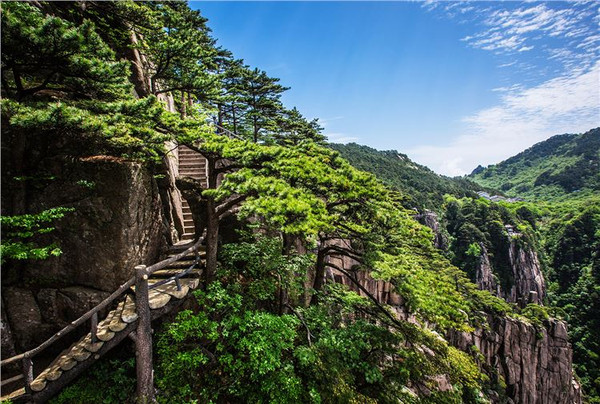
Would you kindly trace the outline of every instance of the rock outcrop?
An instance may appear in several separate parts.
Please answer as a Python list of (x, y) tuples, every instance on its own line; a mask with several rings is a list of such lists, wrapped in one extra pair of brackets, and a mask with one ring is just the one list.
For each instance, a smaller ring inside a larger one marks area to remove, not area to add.
[(536, 252), (529, 248), (520, 244), (517, 239), (511, 239), (508, 248), (508, 259), (510, 283), (510, 287), (503, 290), (496, 273), (490, 261), (488, 252), (483, 243), (478, 244), (481, 250), (481, 254), (475, 269), (475, 282), (480, 289), (488, 291), (494, 295), (503, 298), (508, 302), (515, 303), (522, 307), (530, 303), (542, 304), (546, 294), (546, 286), (545, 281)]
[(496, 277), (493, 273), (489, 258), (488, 252), (483, 243), (478, 243), (481, 250), (481, 254), (479, 258), (479, 262), (477, 264), (475, 274), (475, 282), (481, 290), (486, 290), (496, 296), (501, 296), (501, 290)]
[[(572, 365), (572, 348), (568, 341), (566, 322), (551, 319), (538, 326), (530, 324), (525, 321), (507, 317), (495, 317), (488, 315), (489, 328), (476, 330), (470, 333), (451, 331), (446, 339), (452, 345), (478, 358), (491, 381), (496, 385), (496, 389), (485, 392), (493, 403), (526, 404), (579, 404), (583, 401), (581, 389), (574, 377)], [(329, 281), (345, 284), (358, 293), (364, 295), (357, 283), (380, 302), (392, 306), (398, 316), (408, 321), (415, 321), (404, 306), (402, 297), (395, 292), (393, 286), (388, 282), (373, 279), (366, 271), (354, 271), (352, 280), (340, 271), (329, 269), (326, 274)], [(521, 289), (514, 288), (521, 291), (543, 285), (543, 279), (535, 276), (540, 267), (535, 254), (522, 249), (515, 244), (513, 254), (512, 267), (521, 271), (526, 267), (524, 275), (516, 280), (522, 282)], [(498, 285), (492, 272), (489, 260), (485, 258), (480, 261), (480, 272), (481, 286), (498, 291)], [(350, 258), (333, 256), (329, 262), (347, 271), (353, 270), (358, 263)], [(540, 296), (545, 292), (545, 288), (540, 288)]]
[(434, 212), (429, 210), (425, 210), (424, 212), (415, 216), (415, 219), (432, 230), (434, 237), (433, 243), (435, 247), (439, 249), (444, 251), (448, 249), (449, 243), (447, 235), (442, 232), (442, 228), (439, 222), (438, 215)]
[(42, 187), (25, 189), (24, 200), (20, 203), (26, 212), (39, 212), (50, 207), (63, 206), (75, 209), (53, 224), (55, 231), (37, 239), (42, 245), (57, 241), (63, 253), (59, 256), (40, 261), (10, 262), (3, 266), (2, 302), (3, 318), (3, 335), (11, 336), (2, 343), (2, 356), (7, 357), (14, 353), (32, 348), (100, 302), (134, 274), (134, 266), (141, 263), (148, 264), (156, 260), (167, 243), (164, 214), (158, 187), (151, 173), (143, 163), (102, 155), (76, 158), (59, 155), (40, 158), (38, 165), (54, 178)]
[(529, 248), (521, 246), (517, 241), (511, 240), (509, 252), (510, 264), (513, 271), (514, 283), (512, 287), (509, 291), (505, 291), (505, 299), (510, 302), (514, 302), (524, 306), (528, 303), (542, 304), (546, 294), (546, 286), (545, 281), (536, 252)]
[(568, 341), (566, 323), (553, 319), (546, 321), (543, 326), (536, 326), (511, 318), (495, 318), (489, 317), (490, 330), (479, 329), (471, 333), (451, 332), (448, 338), (451, 344), (466, 352), (479, 352), (483, 361), (491, 374), (491, 379), (501, 388), (505, 388), (498, 395), (492, 394), (493, 402), (502, 402), (528, 404), (578, 404), (582, 402), (581, 388), (574, 377), (572, 369), (572, 349)]
[(112, 292), (133, 275), (135, 265), (152, 262), (158, 255), (162, 246), (161, 202), (157, 187), (150, 173), (142, 164), (108, 156), (95, 156), (80, 159), (55, 176), (61, 180), (56, 180), (30, 199), (30, 211), (37, 212), (51, 206), (67, 206), (75, 209), (56, 223), (56, 229), (51, 235), (51, 240), (59, 240), (63, 254), (34, 264), (26, 265), (23, 271), (23, 278), (43, 287), (63, 287), (77, 285)]

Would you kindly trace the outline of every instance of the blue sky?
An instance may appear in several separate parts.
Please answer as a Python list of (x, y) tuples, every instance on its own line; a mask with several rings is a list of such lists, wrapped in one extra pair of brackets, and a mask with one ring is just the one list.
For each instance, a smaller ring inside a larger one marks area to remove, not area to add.
[(190, 2), (209, 20), (208, 24), (219, 44), (252, 67), (259, 67), (291, 89), (281, 98), (287, 107), (295, 106), (308, 118), (319, 118), (329, 139), (334, 142), (353, 141), (380, 149), (396, 149), (441, 174), (462, 176), (477, 166), (496, 163), (554, 134), (581, 132), (600, 125), (599, 5), (593, 2), (478, 2)]

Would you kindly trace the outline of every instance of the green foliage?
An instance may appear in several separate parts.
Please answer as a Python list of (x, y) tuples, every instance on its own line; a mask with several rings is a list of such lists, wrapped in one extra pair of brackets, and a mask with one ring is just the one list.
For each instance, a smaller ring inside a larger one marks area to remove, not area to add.
[(77, 98), (112, 100), (125, 97), (130, 87), (127, 77), (126, 62), (116, 62), (114, 53), (100, 38), (92, 22), (86, 21), (77, 25), (58, 17), (43, 14), (40, 9), (24, 2), (7, 2), (2, 5), (2, 91), (20, 100), (34, 95), (42, 91), (53, 91)]
[(59, 256), (62, 252), (56, 243), (52, 243), (44, 246), (40, 246), (34, 241), (36, 236), (51, 233), (54, 229), (50, 223), (62, 218), (65, 214), (74, 210), (71, 208), (59, 207), (46, 210), (36, 214), (30, 214), (11, 216), (0, 216), (0, 222), (2, 230), (2, 243), (0, 246), (0, 262), (4, 263), (6, 259), (15, 259), (19, 260), (34, 259), (44, 259), (54, 256)]
[(466, 252), (465, 253), (466, 255), (474, 257), (480, 257), (480, 256), (482, 252), (481, 248), (478, 244), (474, 243), (473, 243), (469, 245)]
[(52, 399), (49, 403), (56, 404), (77, 404), (100, 403), (104, 404), (121, 403), (134, 403), (136, 383), (135, 374), (135, 359), (132, 357), (125, 360), (104, 358), (94, 365), (89, 372), (80, 377), (75, 383), (65, 388), (57, 397)]
[(484, 248), (487, 253), (493, 273), (498, 277), (502, 290), (509, 291), (514, 282), (512, 269), (509, 256), (512, 243), (517, 245), (521, 248), (528, 250), (539, 251), (539, 236), (536, 232), (535, 214), (530, 210), (530, 206), (523, 203), (493, 203), (483, 198), (475, 199), (466, 198), (458, 199), (446, 195), (445, 214), (446, 225), (451, 241), (450, 249), (452, 256), (452, 262), (466, 272), (471, 280), (475, 280), (476, 271)]
[(417, 402), (405, 388), (410, 383), (429, 383), (429, 376), (448, 373), (457, 390), (446, 395), (459, 402), (479, 388), (484, 380), (471, 358), (447, 346), (446, 342), (431, 332), (409, 323), (392, 324), (370, 300), (360, 296), (341, 285), (327, 285), (318, 304), (281, 311), (279, 289), (292, 290), (295, 286), (281, 283), (282, 273), (296, 273), (301, 279), (306, 270), (299, 256), (282, 254), (279, 239), (259, 237), (255, 242), (230, 245), (223, 250), (219, 281), (213, 283), (204, 291), (196, 292), (199, 310), (181, 312), (174, 323), (169, 324), (159, 336), (157, 378), (161, 402), (221, 402), (226, 401), (298, 403), (303, 402)]
[(600, 398), (600, 386), (598, 382), (600, 375), (600, 342), (600, 254), (600, 211), (598, 198), (590, 198), (587, 202), (555, 205), (551, 209), (551, 214), (546, 218), (547, 224), (541, 229), (544, 233), (545, 247), (552, 265), (548, 275), (549, 283), (549, 298), (554, 305), (563, 309), (570, 325), (569, 332), (573, 345), (573, 355), (574, 367), (591, 402)]
[(534, 324), (540, 326), (541, 326), (544, 321), (549, 319), (550, 315), (548, 309), (544, 306), (539, 305), (537, 304), (531, 303), (521, 310), (520, 314), (524, 316)]

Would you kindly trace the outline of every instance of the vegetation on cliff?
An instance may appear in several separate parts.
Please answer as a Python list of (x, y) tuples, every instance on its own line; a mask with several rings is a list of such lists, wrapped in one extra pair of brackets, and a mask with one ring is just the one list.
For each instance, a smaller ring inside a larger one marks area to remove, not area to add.
[[(441, 213), (439, 230), (448, 241), (446, 255), (474, 281), (482, 258), (482, 247), (486, 249), (492, 274), (502, 290), (508, 290), (514, 284), (513, 273), (510, 267), (508, 225), (517, 242), (538, 254), (547, 284), (547, 303), (551, 312), (568, 320), (574, 351), (574, 367), (591, 402), (598, 402), (600, 387), (598, 355), (600, 351), (598, 329), (599, 318), (597, 304), (600, 293), (600, 283), (598, 275), (600, 228), (598, 217), (598, 151), (599, 129), (593, 129), (583, 134), (555, 136), (501, 163), (484, 168), (480, 167), (465, 179), (446, 179), (424, 169), (396, 152), (382, 152), (358, 145), (333, 145), (355, 166), (373, 173), (392, 187), (403, 190), (413, 198), (407, 202), (419, 208), (423, 206)], [(526, 199), (526, 201), (493, 203), (488, 200), (471, 196), (469, 192), (478, 188), (471, 181), (483, 187), (496, 188), (496, 192)], [(540, 307), (527, 306), (523, 312), (531, 314)], [(425, 194), (423, 189), (442, 191)]]

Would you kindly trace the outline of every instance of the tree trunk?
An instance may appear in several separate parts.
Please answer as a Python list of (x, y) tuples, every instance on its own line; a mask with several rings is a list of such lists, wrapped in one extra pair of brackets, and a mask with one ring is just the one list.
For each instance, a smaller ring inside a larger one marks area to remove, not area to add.
[(135, 293), (136, 303), (136, 308), (138, 315), (138, 323), (136, 333), (136, 364), (137, 386), (137, 402), (140, 404), (155, 403), (154, 396), (152, 350), (152, 340), (151, 317), (149, 303), (148, 277), (145, 265), (140, 265), (135, 267), (137, 276)]
[[(218, 107), (217, 124), (221, 127), (223, 127), (223, 104), (219, 103), (218, 102)], [(218, 129), (217, 127), (217, 133), (221, 132), (220, 131), (219, 127)]]
[[(212, 197), (207, 198), (207, 224), (206, 247), (207, 252), (205, 276), (205, 286), (207, 286), (213, 281), (216, 272), (218, 251), (219, 225), (219, 218), (216, 211), (218, 206)], [(209, 189), (216, 189), (217, 185), (217, 174), (215, 173), (216, 161), (214, 158), (207, 158), (208, 173), (207, 184)]]
[(253, 117), (253, 121), (254, 137), (254, 143), (257, 143), (258, 139), (258, 127), (257, 118), (255, 117)]
[(219, 229), (219, 219), (215, 211), (216, 209), (215, 202), (211, 197), (207, 202), (208, 219), (207, 222), (206, 247), (206, 258), (205, 281), (205, 286), (208, 286), (214, 279), (217, 266), (218, 247)]
[(136, 33), (131, 30), (130, 39), (129, 37), (130, 46), (126, 46), (123, 52), (131, 63), (131, 79), (134, 85), (134, 88), (138, 98), (144, 98), (150, 94), (149, 82), (144, 71), (142, 56), (136, 47), (138, 40)]
[(325, 282), (325, 264), (326, 252), (320, 249), (317, 254), (317, 258), (315, 270), (316, 271), (315, 276), (313, 287), (315, 291), (312, 297), (311, 301), (311, 305), (317, 304), (318, 300), (317, 295), (321, 290)]
[(233, 131), (236, 135), (238, 134), (237, 130), (237, 126), (236, 111), (235, 105), (232, 105), (232, 109), (233, 127)]
[(185, 93), (182, 89), (181, 91), (181, 95), (180, 104), (181, 102), (180, 110), (181, 118), (184, 119), (186, 118), (186, 104)]

